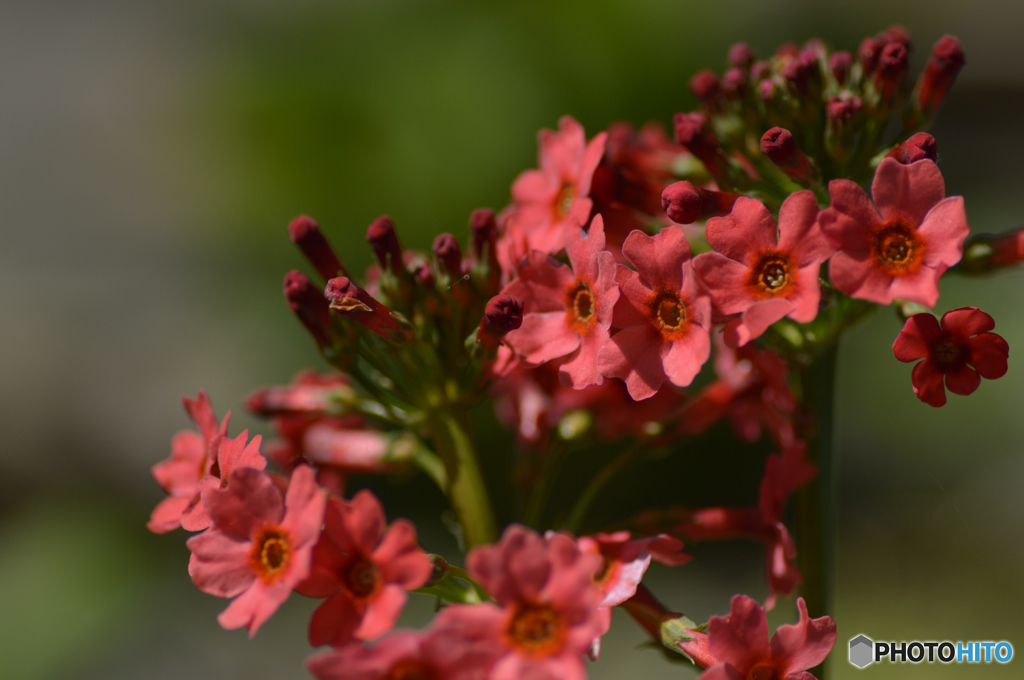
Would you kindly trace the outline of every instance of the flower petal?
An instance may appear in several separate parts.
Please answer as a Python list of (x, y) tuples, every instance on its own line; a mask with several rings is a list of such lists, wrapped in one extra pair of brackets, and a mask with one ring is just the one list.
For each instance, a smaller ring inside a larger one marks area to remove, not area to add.
[(1007, 372), (1008, 344), (1001, 336), (993, 333), (983, 333), (969, 340), (970, 356), (968, 362), (977, 369), (981, 376), (987, 379), (996, 379), (1002, 377)]
[(906, 166), (891, 158), (885, 158), (878, 166), (872, 184), (872, 197), (880, 215), (886, 220), (896, 217), (903, 217), (915, 226), (921, 225), (927, 212), (945, 197), (944, 179), (933, 161), (925, 159)]
[(797, 624), (783, 625), (777, 629), (771, 640), (771, 654), (776, 660), (785, 659), (785, 674), (808, 669), (816, 666), (826, 658), (836, 641), (836, 623), (830, 616), (809, 619), (806, 604), (803, 598), (798, 598), (797, 605), (799, 612), (799, 620)]
[(926, 313), (919, 313), (908, 318), (893, 345), (893, 350), (896, 358), (902, 362), (910, 362), (930, 356), (932, 346), (941, 340), (943, 336), (939, 323), (933, 315)]
[(945, 389), (943, 383), (943, 374), (938, 371), (930, 359), (926, 359), (914, 367), (912, 374), (912, 382), (915, 395), (922, 401), (934, 407), (940, 407), (946, 404)]

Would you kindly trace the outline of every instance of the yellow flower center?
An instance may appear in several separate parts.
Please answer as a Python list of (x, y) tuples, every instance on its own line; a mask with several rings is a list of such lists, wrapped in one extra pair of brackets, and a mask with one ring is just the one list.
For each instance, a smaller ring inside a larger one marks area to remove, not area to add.
[(269, 526), (262, 528), (257, 535), (250, 554), (250, 562), (257, 575), (265, 582), (272, 582), (281, 576), (288, 566), (292, 550), (288, 533), (279, 527)]
[(563, 616), (557, 611), (547, 605), (524, 605), (517, 608), (510, 622), (507, 633), (512, 644), (529, 653), (539, 656), (548, 656), (561, 649), (565, 630), (565, 622)]
[(585, 281), (577, 280), (567, 291), (568, 325), (577, 333), (585, 335), (592, 330), (597, 321), (594, 296), (591, 288)]

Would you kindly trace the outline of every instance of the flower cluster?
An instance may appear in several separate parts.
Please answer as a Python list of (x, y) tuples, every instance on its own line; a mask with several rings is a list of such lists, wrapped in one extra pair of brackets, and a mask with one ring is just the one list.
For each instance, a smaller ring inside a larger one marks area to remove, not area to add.
[[(297, 217), (287, 231), (313, 271), (290, 271), (283, 280), (286, 302), (334, 372), (301, 371), (290, 385), (265, 388), (248, 397), (247, 408), (271, 422), (276, 438), (229, 437), (203, 392), (184, 406), (199, 431), (175, 435), (171, 457), (152, 470), (168, 497), (152, 512), (151, 531), (191, 530), (189, 574), (199, 590), (232, 600), (218, 621), (254, 634), (293, 592), (322, 600), (308, 624), (311, 645), (331, 647), (308, 660), (309, 672), (321, 679), (583, 680), (611, 623), (611, 608), (620, 606), (669, 651), (706, 669), (701, 678), (807, 679), (836, 642), (823, 566), (829, 559), (820, 514), (826, 511), (829, 395), (814, 391), (834, 365), (837, 340), (845, 330), (879, 306), (891, 306), (906, 323), (892, 347), (899, 361), (917, 361), (911, 380), (918, 399), (935, 406), (1006, 373), (1008, 348), (989, 315), (973, 307), (951, 310), (939, 322), (923, 308), (936, 306), (943, 275), (984, 273), (1024, 260), (1021, 235), (969, 238), (964, 200), (947, 196), (933, 137), (921, 130), (932, 121), (964, 62), (961, 44), (950, 36), (938, 41), (916, 85), (907, 82), (910, 35), (896, 26), (863, 41), (856, 53), (831, 50), (821, 41), (785, 45), (763, 60), (742, 42), (730, 48), (725, 72), (700, 71), (689, 83), (701, 107), (674, 115), (672, 139), (659, 126), (618, 123), (590, 138), (571, 116), (539, 134), (539, 164), (513, 181), (510, 206), (473, 212), (464, 245), (450, 232), (436, 236), (429, 254), (404, 248), (392, 219), (381, 215), (365, 232), (376, 261), (363, 278), (348, 270), (312, 217)], [(622, 512), (613, 522), (596, 522), (591, 511), (639, 460), (683, 449), (724, 420), (741, 442), (775, 450), (750, 464), (761, 480), (756, 497), (693, 508), (682, 496)], [(661, 605), (642, 581), (652, 560), (676, 569), (690, 561), (682, 543), (736, 539), (757, 541), (765, 552), (764, 606), (744, 594), (732, 598), (729, 614), (699, 625)], [(418, 471), (434, 481), (450, 503), (454, 531), (467, 549), (463, 568), (420, 548), (412, 521), (388, 522), (381, 502), (352, 476)], [(474, 407), (489, 403), (509, 431), (513, 517), (497, 516), (473, 432)], [(394, 630), (411, 591), (437, 598), (439, 611), (425, 631)], [(797, 624), (781, 626), (769, 642), (765, 612), (799, 591)], [(568, 459), (580, 484), (559, 487)], [(787, 506), (797, 496), (796, 533)]]

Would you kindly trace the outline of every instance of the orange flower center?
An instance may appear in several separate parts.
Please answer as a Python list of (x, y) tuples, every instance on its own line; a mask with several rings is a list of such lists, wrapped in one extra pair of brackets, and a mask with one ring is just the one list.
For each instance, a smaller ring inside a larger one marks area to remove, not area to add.
[(751, 269), (748, 285), (753, 288), (758, 296), (766, 296), (771, 297), (790, 294), (794, 285), (793, 267), (789, 257), (777, 251), (767, 251), (760, 254)]
[(413, 659), (402, 659), (392, 666), (384, 680), (432, 680), (433, 674), (417, 660)]
[(593, 291), (585, 281), (577, 280), (567, 291), (568, 325), (576, 332), (584, 335), (590, 332), (597, 321)]
[(556, 197), (554, 205), (555, 213), (557, 219), (561, 219), (568, 215), (571, 210), (575, 198), (576, 188), (573, 182), (565, 181), (562, 185), (560, 190)]
[(686, 304), (677, 292), (669, 290), (661, 290), (652, 295), (647, 301), (648, 316), (655, 328), (659, 330), (664, 338), (673, 340), (683, 336), (688, 326), (688, 317)]
[(924, 243), (913, 228), (901, 220), (897, 219), (886, 223), (874, 233), (874, 252), (882, 266), (894, 275), (904, 275), (914, 273), (922, 264), (925, 247)]
[(269, 526), (261, 528), (254, 541), (250, 557), (250, 562), (257, 575), (265, 582), (273, 581), (281, 576), (288, 566), (292, 551), (289, 533), (278, 527)]
[(780, 680), (780, 676), (775, 667), (769, 663), (759, 663), (751, 669), (747, 676), (747, 680)]
[(372, 562), (363, 558), (354, 561), (347, 570), (346, 581), (348, 586), (352, 593), (359, 597), (366, 597), (374, 593), (377, 589), (381, 580), (379, 568)]
[(546, 605), (523, 605), (517, 609), (509, 625), (507, 632), (512, 644), (529, 653), (541, 656), (551, 655), (561, 649), (564, 635), (565, 621), (560, 613)]

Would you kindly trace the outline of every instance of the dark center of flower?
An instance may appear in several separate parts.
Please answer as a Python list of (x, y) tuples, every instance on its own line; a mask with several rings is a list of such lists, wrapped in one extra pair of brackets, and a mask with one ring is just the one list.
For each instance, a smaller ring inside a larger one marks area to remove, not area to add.
[(932, 359), (943, 369), (947, 370), (958, 367), (963, 363), (966, 358), (963, 346), (951, 338), (945, 338), (932, 346)]
[(686, 330), (688, 323), (687, 305), (677, 292), (669, 290), (660, 290), (648, 299), (648, 316), (652, 323), (666, 339), (674, 339), (681, 336)]
[(375, 592), (380, 581), (380, 572), (377, 566), (372, 562), (363, 558), (359, 558), (352, 563), (348, 569), (346, 581), (349, 588), (354, 595), (361, 597), (365, 597)]
[(586, 334), (593, 328), (597, 321), (594, 296), (591, 288), (585, 281), (577, 280), (567, 291), (567, 307), (570, 327), (577, 333)]
[(890, 273), (899, 275), (911, 273), (917, 269), (923, 260), (924, 243), (912, 227), (900, 220), (891, 220), (875, 232), (874, 239), (874, 245), (875, 253), (881, 263)]
[(572, 182), (565, 181), (562, 185), (554, 204), (556, 216), (559, 220), (568, 215), (572, 207), (575, 197), (576, 187)]
[(288, 533), (277, 527), (264, 527), (260, 531), (253, 542), (250, 561), (256, 574), (265, 582), (273, 581), (281, 575), (287, 568), (291, 554), (290, 539)]
[(383, 680), (433, 680), (433, 673), (420, 662), (414, 659), (402, 659), (392, 666)]
[(750, 279), (750, 284), (759, 295), (776, 296), (790, 293), (794, 282), (791, 263), (788, 257), (781, 253), (773, 251), (761, 253), (751, 268)]
[(513, 644), (528, 652), (540, 655), (547, 655), (553, 653), (561, 648), (562, 642), (564, 622), (560, 613), (548, 606), (527, 604), (519, 607), (512, 618), (508, 630), (508, 634)]
[(759, 663), (751, 669), (747, 676), (747, 680), (780, 680), (780, 676), (775, 667), (769, 663)]

